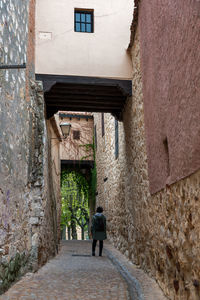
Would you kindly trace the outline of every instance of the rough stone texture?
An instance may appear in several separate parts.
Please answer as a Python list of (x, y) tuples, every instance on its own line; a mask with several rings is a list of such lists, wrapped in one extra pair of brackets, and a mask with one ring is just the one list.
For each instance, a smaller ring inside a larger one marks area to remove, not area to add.
[[(1, 98), (0, 109), (0, 202), (1, 209), (0, 214), (0, 246), (2, 250), (0, 259), (1, 263), (1, 275), (0, 291), (4, 290), (14, 280), (18, 273), (23, 272), (23, 260), (21, 254), (28, 259), (29, 255), (28, 247), (31, 237), (31, 233), (29, 229), (27, 189), (28, 179), (28, 159), (29, 155), (27, 147), (29, 140), (29, 127), (28, 119), (31, 114), (26, 112), (31, 110), (32, 106), (31, 102), (27, 103), (25, 99), (26, 93), (26, 70), (0, 70), (0, 94)], [(28, 30), (28, 3), (12, 1), (0, 1), (0, 5), (2, 21), (0, 25), (0, 50), (1, 64), (21, 64), (26, 62), (27, 36)]]
[(167, 299), (155, 280), (149, 276), (138, 266), (134, 264), (118, 250), (107, 240), (104, 244), (104, 250), (108, 256), (117, 268), (122, 276), (127, 282), (130, 296), (131, 300), (135, 300), (139, 299), (146, 300), (165, 300)]
[(139, 11), (139, 26), (141, 41), (141, 55), (143, 84), (145, 117), (145, 129), (147, 144), (147, 148), (150, 188), (151, 192), (155, 193), (164, 187), (193, 173), (200, 169), (200, 144), (199, 140), (200, 128), (200, 107), (199, 103), (200, 95), (200, 70), (199, 66), (200, 56), (200, 2), (196, 0), (179, 0), (175, 1), (171, 0), (166, 1), (162, 0), (141, 0)]
[(150, 194), (149, 187), (147, 159), (144, 120), (144, 114), (140, 59), (139, 37), (137, 32), (132, 50), (133, 72), (133, 97), (128, 100), (123, 115), (123, 123), (119, 123), (119, 157), (115, 160), (115, 142), (114, 119), (110, 114), (105, 115), (105, 135), (102, 139), (101, 130), (101, 114), (95, 114), (94, 121), (97, 127), (97, 165), (98, 187), (97, 205), (103, 205), (108, 222), (108, 235), (113, 244), (133, 262), (139, 265), (147, 272), (156, 279), (166, 295), (171, 299), (188, 300), (195, 300), (200, 299), (199, 283), (200, 279), (199, 259), (200, 255), (199, 241), (200, 223), (200, 210), (199, 206), (200, 196), (199, 186), (200, 182), (200, 171), (172, 185), (153, 195)]
[(46, 261), (49, 256), (54, 254), (59, 238), (55, 239), (55, 227), (52, 221), (52, 205), (53, 198), (48, 189), (48, 151), (46, 127), (44, 120), (44, 102), (41, 84), (34, 82), (34, 50), (32, 46), (34, 42), (34, 0), (28, 1), (0, 0), (1, 21), (0, 28), (0, 64), (18, 64), (27, 63), (27, 69), (11, 70), (0, 70), (0, 183), (0, 293), (7, 289), (11, 282), (28, 270), (35, 269)]
[[(60, 147), (61, 137), (59, 131), (58, 125), (54, 116), (51, 120), (47, 120), (48, 136), (48, 147), (49, 151), (48, 164), (48, 177), (49, 195), (51, 211), (50, 217), (53, 218), (49, 221), (53, 222), (53, 231), (54, 241), (51, 242), (52, 245), (56, 245), (58, 247), (61, 234), (60, 229), (61, 204), (60, 178), (61, 173), (60, 154)], [(52, 123), (52, 119), (54, 120)]]

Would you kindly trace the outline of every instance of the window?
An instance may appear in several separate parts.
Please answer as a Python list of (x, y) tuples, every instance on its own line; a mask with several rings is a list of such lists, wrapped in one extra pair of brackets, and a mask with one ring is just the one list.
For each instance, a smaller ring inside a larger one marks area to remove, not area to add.
[(75, 131), (74, 129), (73, 134), (73, 139), (78, 140), (80, 139), (80, 131)]
[(75, 14), (74, 18), (75, 24), (75, 32), (81, 32), (92, 33), (93, 31), (93, 10), (87, 10), (75, 9)]
[(115, 159), (117, 159), (119, 154), (119, 134), (118, 130), (119, 132), (118, 127), (118, 120), (115, 119)]

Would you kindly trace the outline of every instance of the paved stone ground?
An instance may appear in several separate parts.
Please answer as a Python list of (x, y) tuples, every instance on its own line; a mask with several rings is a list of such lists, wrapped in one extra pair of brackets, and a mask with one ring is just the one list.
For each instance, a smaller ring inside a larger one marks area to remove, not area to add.
[[(156, 281), (150, 277), (141, 269), (137, 266), (132, 263), (122, 254), (115, 248), (106, 240), (105, 247), (107, 251), (108, 249), (108, 254), (115, 263), (117, 262), (118, 269), (122, 269), (123, 272), (125, 269), (125, 276), (129, 281), (134, 290), (136, 290), (138, 297), (133, 297), (133, 299), (152, 300), (165, 300), (169, 299), (165, 297), (162, 291)], [(134, 280), (129, 280), (129, 278), (131, 278)]]
[(119, 273), (116, 268), (111, 262), (106, 255), (102, 257), (96, 256), (95, 257), (89, 256), (72, 256), (82, 254), (87, 255), (91, 255), (91, 242), (87, 241), (68, 241), (63, 243), (61, 251), (55, 258), (51, 260), (37, 272), (33, 274), (28, 274), (8, 290), (4, 295), (0, 296), (0, 300), (29, 300), (33, 299), (42, 300), (85, 300), (96, 299), (101, 300), (105, 299), (120, 300), (129, 300), (128, 288), (126, 283)]

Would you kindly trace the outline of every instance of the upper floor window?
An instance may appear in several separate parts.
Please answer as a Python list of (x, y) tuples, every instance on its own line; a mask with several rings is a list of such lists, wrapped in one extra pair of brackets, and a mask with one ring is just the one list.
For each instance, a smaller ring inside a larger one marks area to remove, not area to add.
[(75, 32), (81, 32), (92, 33), (93, 31), (93, 10), (91, 10), (75, 9), (75, 14), (74, 18), (75, 24)]

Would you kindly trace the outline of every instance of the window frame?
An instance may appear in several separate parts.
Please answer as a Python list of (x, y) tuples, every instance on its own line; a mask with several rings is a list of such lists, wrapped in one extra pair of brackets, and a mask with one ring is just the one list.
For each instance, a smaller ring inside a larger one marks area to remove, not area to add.
[[(94, 9), (87, 9), (75, 8), (74, 11), (74, 32), (81, 33), (94, 33)], [(91, 16), (91, 22), (81, 22), (81, 14), (90, 14)], [(91, 31), (81, 31), (81, 24), (91, 24)], [(77, 22), (76, 19), (76, 13), (80, 13), (80, 22)], [(80, 23), (80, 31), (77, 31), (76, 28), (76, 23)]]

